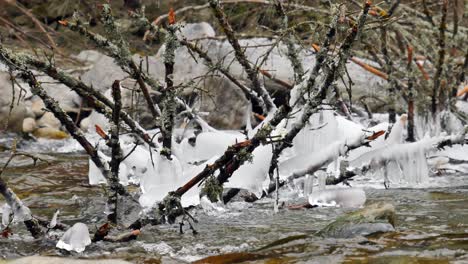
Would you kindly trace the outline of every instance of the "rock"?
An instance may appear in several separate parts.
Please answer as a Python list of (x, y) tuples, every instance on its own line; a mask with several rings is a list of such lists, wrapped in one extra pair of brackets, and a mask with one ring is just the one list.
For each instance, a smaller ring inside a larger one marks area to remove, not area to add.
[[(202, 76), (209, 75), (202, 80), (198, 81), (181, 91), (181, 96), (193, 100), (197, 94), (193, 109), (208, 113), (204, 117), (213, 127), (227, 129), (239, 129), (245, 125), (246, 117), (245, 118), (246, 108), (250, 104), (238, 87), (218, 73), (214, 74), (199, 57), (196, 62), (185, 47), (181, 46), (176, 50), (174, 72), (174, 85), (187, 84)], [(219, 63), (229, 70), (232, 76), (249, 86), (251, 85), (244, 70), (235, 58), (230, 42), (205, 38), (215, 36), (214, 29), (206, 22), (192, 24), (186, 24), (179, 34), (189, 39), (197, 39), (197, 45), (209, 55), (215, 63)], [(245, 53), (249, 61), (254, 62), (262, 61), (265, 53), (270, 53), (261, 68), (268, 71), (273, 77), (292, 84), (294, 80), (293, 68), (287, 56), (287, 46), (281, 42), (272, 49), (270, 44), (275, 44), (275, 40), (264, 38), (255, 38), (239, 40), (241, 47), (247, 47)], [(82, 80), (103, 92), (107, 90), (116, 79), (123, 79), (127, 76), (111, 58), (102, 54), (98, 54), (94, 51), (83, 51), (77, 57), (94, 64), (90, 70), (81, 76)], [(353, 78), (353, 98), (357, 99), (365, 95), (381, 94), (385, 82), (354, 63), (347, 63), (347, 68)], [(163, 45), (158, 51), (156, 55), (143, 58), (138, 55), (133, 56), (133, 60), (138, 64), (142, 63), (144, 71), (148, 71), (150, 76), (164, 84), (164, 58), (165, 46)], [(299, 55), (306, 70), (312, 67), (316, 61), (312, 50), (302, 50)], [(281, 95), (287, 92), (284, 87), (269, 79), (260, 76), (261, 80), (265, 80), (265, 87), (273, 93), (277, 91)], [(140, 100), (133, 104), (142, 107), (135, 110), (148, 112), (145, 100)], [(135, 87), (135, 82), (127, 79), (122, 84), (128, 87)], [(380, 102), (368, 102), (369, 107), (373, 109), (379, 106)], [(346, 91), (342, 83), (338, 82), (341, 91)], [(360, 59), (369, 64), (373, 63)], [(130, 106), (127, 102), (123, 106)], [(128, 99), (129, 95), (123, 96)]]
[(32, 102), (31, 100), (27, 100), (24, 102), (25, 104), (26, 109), (25, 118), (31, 117), (29, 118), (34, 118), (35, 120), (36, 116), (32, 110)]
[(328, 225), (316, 234), (325, 237), (346, 238), (350, 238), (358, 236), (367, 236), (376, 233), (394, 231), (395, 221), (396, 215), (394, 206), (391, 204), (382, 202), (378, 202), (367, 206), (362, 209), (355, 211), (340, 217), (336, 220)]
[(179, 38), (184, 37), (188, 40), (192, 40), (201, 38), (214, 37), (217, 35), (211, 25), (205, 22), (201, 22), (199, 23), (189, 23), (184, 25), (178, 34), (177, 34)]
[[(48, 94), (50, 96), (56, 100), (62, 109), (66, 112), (74, 112), (78, 114), (82, 100), (80, 96), (76, 93), (66, 86), (57, 82), (57, 81), (53, 79), (48, 76), (43, 76), (39, 75), (38, 80), (41, 82), (44, 89)], [(34, 73), (38, 74), (37, 72)]]
[[(99, 53), (95, 51), (82, 51), (76, 58), (82, 58), (86, 60), (91, 61), (93, 64), (92, 68), (81, 76), (81, 80), (88, 85), (89, 85), (96, 89), (102, 93), (109, 89), (115, 80), (121, 80), (125, 78), (128, 74), (122, 71), (120, 67), (115, 63), (114, 59), (106, 55)], [(129, 85), (129, 83), (123, 82), (122, 85)], [(133, 88), (133, 85), (128, 86)]]
[(54, 139), (64, 139), (69, 137), (69, 135), (67, 133), (60, 130), (48, 127), (43, 127), (36, 129), (33, 133), (34, 136), (39, 138)]
[(60, 128), (61, 124), (60, 120), (59, 120), (55, 117), (53, 113), (49, 112), (46, 112), (41, 118), (37, 120), (37, 126), (40, 127), (44, 127), (53, 128), (58, 130)]
[(42, 116), (46, 113), (45, 108), (46, 108), (45, 105), (41, 99), (37, 98), (37, 99), (32, 101), (31, 109), (34, 114), (36, 118), (40, 118)]
[(22, 131), (25, 133), (31, 133), (37, 128), (36, 121), (34, 118), (28, 117), (23, 120)]
[(28, 94), (28, 90), (22, 93), (22, 97), (20, 99), (19, 97), (21, 89), (16, 85), (14, 87), (14, 97), (15, 101), (11, 110), (10, 108), (12, 104), (13, 94), (10, 78), (10, 75), (6, 72), (0, 71), (0, 130), (6, 129), (7, 130), (17, 132), (21, 132), (22, 130), (23, 119), (25, 118), (26, 114), (26, 109), (24, 101), (25, 92)]

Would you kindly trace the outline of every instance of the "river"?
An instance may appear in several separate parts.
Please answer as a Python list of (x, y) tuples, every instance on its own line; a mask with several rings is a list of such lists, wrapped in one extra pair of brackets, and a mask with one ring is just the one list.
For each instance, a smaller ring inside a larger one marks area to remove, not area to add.
[[(179, 232), (180, 224), (144, 227), (137, 240), (123, 243), (99, 242), (91, 245), (81, 254), (65, 252), (54, 247), (60, 233), (51, 232), (49, 239), (33, 240), (22, 224), (13, 225), (13, 235), (8, 238), (0, 238), (0, 256), (9, 259), (38, 254), (50, 256), (64, 256), (76, 258), (117, 258), (139, 263), (170, 263), (191, 262), (210, 256), (222, 255), (212, 263), (233, 263), (243, 261), (250, 261), (258, 263), (294, 263), (298, 262), (319, 263), (468, 263), (468, 175), (441, 175), (431, 178), (430, 184), (424, 188), (392, 188), (387, 190), (377, 181), (361, 178), (350, 184), (365, 188), (368, 203), (384, 201), (394, 204), (397, 213), (396, 232), (381, 234), (366, 238), (336, 239), (317, 237), (312, 234), (346, 212), (339, 208), (319, 208), (299, 210), (283, 209), (274, 214), (272, 199), (264, 199), (251, 204), (243, 202), (235, 202), (227, 205), (224, 212), (208, 212), (196, 208), (190, 212), (198, 221), (194, 226), (198, 234), (193, 233), (186, 224), (183, 235)], [(65, 153), (61, 142), (52, 152), (50, 148), (25, 147), (26, 151), (37, 152), (51, 163), (39, 162), (34, 166), (29, 158), (18, 158), (3, 174), (4, 178), (36, 215), (50, 218), (58, 208), (61, 212), (59, 218), (68, 225), (77, 222), (87, 223), (92, 233), (104, 218), (105, 196), (101, 187), (89, 186), (87, 177), (88, 167), (88, 158), (79, 152)], [(304, 234), (308, 236), (287, 243), (258, 251), (256, 250), (276, 240)], [(280, 199), (287, 204), (301, 203), (305, 199), (293, 196), (291, 191), (284, 190)], [(8, 151), (0, 152), (0, 164), (4, 164), (9, 155)], [(0, 197), (0, 205), (5, 202)]]

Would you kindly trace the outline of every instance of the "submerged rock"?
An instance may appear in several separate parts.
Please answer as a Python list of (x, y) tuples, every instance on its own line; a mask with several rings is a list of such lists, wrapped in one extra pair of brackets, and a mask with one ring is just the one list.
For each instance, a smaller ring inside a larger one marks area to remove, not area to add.
[(357, 236), (365, 236), (377, 233), (394, 231), (395, 221), (395, 207), (389, 203), (379, 202), (367, 206), (362, 209), (350, 213), (340, 217), (336, 220), (328, 225), (317, 233), (318, 235), (326, 237), (345, 238), (351, 238)]
[(58, 248), (64, 249), (68, 251), (74, 251), (79, 253), (84, 251), (87, 245), (91, 245), (91, 241), (88, 228), (85, 224), (81, 223), (75, 223), (71, 228), (67, 230), (59, 241), (56, 245), (57, 249)]

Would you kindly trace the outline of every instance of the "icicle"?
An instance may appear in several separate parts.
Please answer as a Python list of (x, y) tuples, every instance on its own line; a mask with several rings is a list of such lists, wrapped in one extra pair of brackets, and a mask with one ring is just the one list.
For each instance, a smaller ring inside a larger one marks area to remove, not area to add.
[(403, 136), (404, 126), (406, 125), (407, 121), (407, 116), (406, 114), (402, 114), (398, 122), (397, 121), (391, 130), (391, 131), (387, 139), (386, 138), (386, 143), (390, 145), (391, 144), (399, 144), (403, 142)]
[(303, 193), (304, 197), (308, 197), (313, 191), (314, 176), (312, 175), (306, 175), (304, 182), (304, 188)]
[(50, 227), (50, 229), (55, 227), (57, 223), (57, 219), (60, 212), (60, 210), (57, 210), (54, 214), (48, 226), (49, 229)]
[(279, 179), (278, 176), (275, 180), (276, 185), (275, 198), (274, 208), (274, 212), (277, 213), (279, 212)]
[(322, 110), (318, 114), (314, 114), (310, 117), (309, 122), (298, 134), (293, 141), (293, 145), (297, 155), (312, 153), (316, 152), (330, 144), (332, 142), (341, 139), (341, 134), (338, 128), (338, 124), (333, 112), (329, 110)]
[(326, 183), (327, 173), (322, 170), (320, 170), (315, 173), (315, 174), (318, 178), (318, 190), (320, 191), (325, 189), (326, 187)]
[(252, 113), (252, 104), (248, 104), (246, 112), (246, 131), (248, 132), (252, 131), (251, 117)]

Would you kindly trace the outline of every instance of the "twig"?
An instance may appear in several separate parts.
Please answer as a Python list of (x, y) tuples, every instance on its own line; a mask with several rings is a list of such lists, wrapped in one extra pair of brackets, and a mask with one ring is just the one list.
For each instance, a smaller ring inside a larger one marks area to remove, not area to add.
[(288, 49), (287, 55), (293, 67), (294, 72), (295, 76), (295, 83), (300, 83), (304, 75), (304, 71), (303, 66), (298, 56), (298, 51), (295, 46), (293, 39), (294, 35), (288, 31), (288, 27), (289, 27), (288, 23), (289, 19), (284, 9), (283, 3), (279, 0), (275, 0), (276, 10), (278, 14), (282, 19), (282, 23), (283, 31), (285, 31), (287, 35), (285, 39), (286, 44)]
[(31, 12), (17, 4), (16, 1), (12, 1), (2, 0), (2, 2), (4, 2), (17, 8), (24, 14), (31, 19), (36, 26), (43, 32), (44, 32), (50, 44), (52, 49), (56, 49), (57, 47), (56, 43), (47, 31), (42, 24)]
[[(56, 101), (47, 94), (32, 72), (28, 69), (13, 55), (9, 53), (0, 45), (0, 61), (4, 62), (11, 70), (16, 70), (20, 72), (20, 77), (26, 81), (29, 85), (32, 93), (40, 97), (43, 101), (46, 107), (53, 113), (56, 118), (60, 120), (72, 137), (80, 143), (96, 166), (101, 172), (104, 177), (108, 180), (110, 179), (110, 172), (104, 164), (104, 161), (99, 156), (97, 151), (87, 139), (79, 128), (74, 123), (70, 116), (64, 112)], [(118, 190), (120, 194), (127, 194), (125, 189), (119, 184), (119, 188)]]
[[(111, 119), (111, 112), (107, 108), (114, 109), (114, 103), (109, 100), (109, 99), (93, 88), (85, 84), (81, 81), (69, 75), (65, 72), (60, 70), (51, 64), (37, 60), (27, 55), (16, 54), (15, 56), (10, 56), (11, 62), (15, 64), (19, 64), (22, 62), (43, 72), (52, 78), (57, 80), (65, 85), (74, 91), (79, 95), (93, 103), (96, 110)], [(148, 133), (134, 120), (125, 112), (122, 109), (120, 112), (121, 118), (136, 135), (150, 146), (156, 148), (157, 146), (151, 139)], [(7, 54), (11, 54), (11, 51), (0, 45), (0, 53)]]
[(177, 27), (175, 24), (175, 16), (171, 8), (172, 15), (170, 18), (165, 41), (164, 61), (165, 71), (165, 80), (166, 86), (162, 93), (162, 105), (161, 128), (163, 148), (161, 151), (161, 155), (165, 155), (167, 159), (171, 159), (172, 133), (174, 122), (176, 107), (176, 93), (173, 80), (174, 78), (174, 74), (175, 52), (178, 46), (178, 43), (176, 33)]
[(220, 4), (219, 0), (210, 0), (209, 3), (214, 13), (214, 14), (227, 37), (229, 42), (234, 50), (235, 56), (238, 62), (239, 62), (246, 72), (248, 77), (252, 83), (254, 91), (262, 98), (264, 105), (260, 105), (265, 113), (268, 113), (276, 108), (271, 97), (263, 85), (260, 83), (257, 72), (250, 64), (245, 55), (235, 35), (234, 31), (229, 23), (221, 5)]
[(434, 75), (434, 81), (431, 102), (432, 102), (431, 107), (432, 113), (434, 118), (437, 111), (437, 98), (439, 94), (440, 84), (441, 86), (441, 80), (443, 68), (445, 57), (445, 50), (446, 46), (445, 41), (445, 37), (446, 23), (448, 8), (448, 1), (444, 0), (442, 8), (442, 16), (441, 21), (439, 26), (438, 47), (439, 47), (437, 64), (436, 67), (436, 71)]

